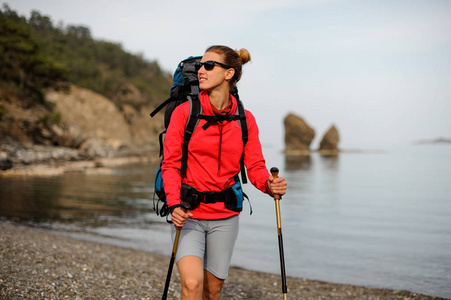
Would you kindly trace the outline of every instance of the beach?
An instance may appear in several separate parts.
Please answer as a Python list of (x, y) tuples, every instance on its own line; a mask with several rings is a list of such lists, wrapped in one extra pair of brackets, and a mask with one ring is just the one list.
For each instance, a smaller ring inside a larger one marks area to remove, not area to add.
[[(78, 240), (55, 234), (39, 229), (31, 228), (5, 223), (0, 225), (0, 299), (160, 299), (163, 289), (168, 267), (170, 250), (167, 256), (97, 243)], [(445, 299), (410, 292), (371, 288), (288, 277), (287, 281), (288, 291), (288, 299)], [(263, 273), (235, 268), (231, 268), (222, 292), (222, 299), (277, 299), (282, 298), (280, 275)], [(180, 280), (175, 267), (169, 291), (168, 299), (180, 299)]]

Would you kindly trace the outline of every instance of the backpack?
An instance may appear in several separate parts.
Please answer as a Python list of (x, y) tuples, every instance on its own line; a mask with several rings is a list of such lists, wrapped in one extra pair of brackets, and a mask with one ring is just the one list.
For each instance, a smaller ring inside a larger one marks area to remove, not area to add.
[[(190, 103), (190, 114), (186, 123), (184, 134), (184, 141), (182, 149), (181, 172), (181, 177), (186, 176), (188, 149), (189, 142), (192, 134), (196, 128), (200, 119), (204, 119), (208, 121), (202, 128), (207, 129), (212, 123), (224, 120), (235, 120), (239, 122), (242, 130), (243, 149), (248, 139), (248, 130), (245, 112), (242, 102), (239, 98), (237, 88), (230, 92), (236, 98), (238, 106), (235, 115), (217, 116), (210, 116), (202, 115), (202, 108), (199, 97), (199, 83), (195, 63), (200, 61), (203, 56), (191, 56), (179, 63), (174, 73), (173, 80), (173, 84), (170, 90), (170, 97), (157, 107), (149, 116), (153, 117), (162, 109), (166, 106), (164, 118), (165, 130), (159, 134), (160, 153), (161, 161), (155, 177), (154, 209), (157, 215), (167, 217), (170, 211), (166, 202), (166, 198), (161, 171), (162, 164), (164, 159), (163, 154), (163, 137), (169, 125), (172, 113), (177, 106), (187, 101)], [(243, 155), (240, 162), (242, 183), (247, 183), (244, 164)], [(158, 198), (157, 205), (155, 205), (155, 194)], [(160, 210), (159, 206), (159, 201), (163, 204)], [(239, 183), (239, 177), (235, 176), (238, 183)], [(244, 197), (248, 199), (246, 195), (242, 193)]]

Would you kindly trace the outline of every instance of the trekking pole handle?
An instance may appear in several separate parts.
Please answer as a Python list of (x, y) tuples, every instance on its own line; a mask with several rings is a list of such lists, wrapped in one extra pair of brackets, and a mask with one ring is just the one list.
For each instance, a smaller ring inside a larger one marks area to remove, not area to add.
[[(187, 202), (182, 202), (179, 207), (180, 207), (183, 212), (186, 213), (190, 210), (191, 210), (191, 205)], [(181, 229), (181, 227), (179, 228), (176, 227), (179, 232)]]
[[(177, 252), (178, 243), (181, 230), (182, 227), (178, 228), (176, 228), (176, 237), (174, 241), (173, 248), (173, 254), (175, 257), (175, 253)], [(191, 209), (191, 208), (190, 204), (186, 202), (182, 202), (180, 208), (186, 213), (187, 211)]]
[[(278, 178), (279, 169), (276, 167), (272, 167), (270, 170), (272, 176), (276, 179)], [(279, 194), (274, 194), (274, 199), (276, 200), (280, 200), (281, 198)]]
[(185, 213), (189, 210), (191, 210), (191, 207), (189, 203), (187, 202), (182, 202), (181, 204), (181, 208)]

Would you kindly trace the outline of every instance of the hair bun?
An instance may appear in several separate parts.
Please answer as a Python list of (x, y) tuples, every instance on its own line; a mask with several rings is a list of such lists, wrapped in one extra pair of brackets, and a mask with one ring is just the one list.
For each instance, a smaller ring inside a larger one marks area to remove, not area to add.
[(251, 58), (250, 54), (248, 50), (244, 48), (239, 49), (241, 50), (235, 50), (238, 55), (240, 58), (241, 64), (243, 65), (250, 61), (251, 59)]

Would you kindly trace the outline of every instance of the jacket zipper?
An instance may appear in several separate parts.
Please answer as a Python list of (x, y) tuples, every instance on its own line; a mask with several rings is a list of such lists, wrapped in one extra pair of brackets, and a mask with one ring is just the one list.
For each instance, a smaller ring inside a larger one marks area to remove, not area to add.
[(223, 128), (224, 124), (222, 122), (218, 122), (219, 134), (219, 142), (218, 159), (218, 174), (219, 174), (221, 163), (221, 159), (222, 141), (222, 136)]

